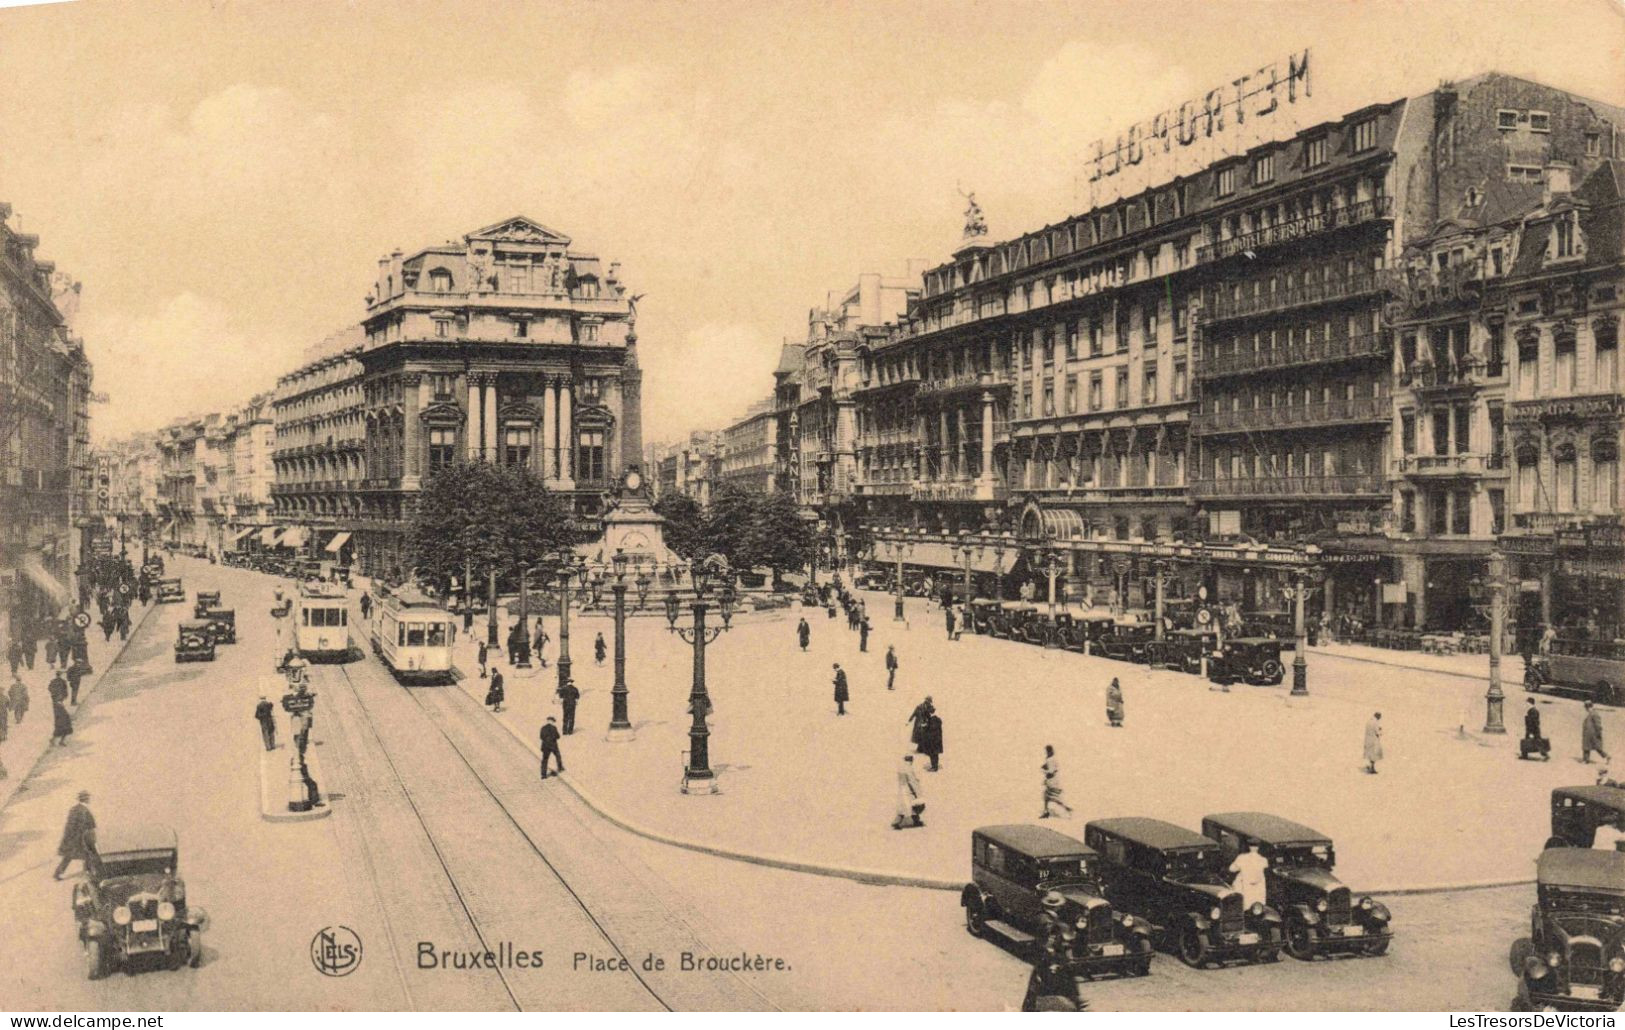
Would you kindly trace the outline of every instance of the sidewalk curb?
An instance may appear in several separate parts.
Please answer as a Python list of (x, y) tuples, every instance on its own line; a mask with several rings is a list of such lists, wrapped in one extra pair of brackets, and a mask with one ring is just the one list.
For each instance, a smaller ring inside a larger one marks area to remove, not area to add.
[[(260, 790), (259, 795), (260, 816), (266, 821), (284, 823), (311, 821), (324, 818), (332, 814), (332, 806), (325, 802), (313, 809), (302, 812), (288, 811), (286, 797), (278, 798), (273, 785), (279, 773), (286, 773), (290, 753), (288, 746), (282, 745), (271, 751), (260, 750), (258, 761)], [(320, 761), (314, 746), (307, 751), (306, 762), (313, 778), (320, 785)]]
[[(117, 648), (98, 673), (93, 674), (93, 681), (87, 684), (82, 683), (79, 698), (79, 703), (72, 708), (72, 712), (77, 713), (81, 711), (122, 656), (147, 620), (159, 606), (155, 599), (151, 604), (145, 606), (139, 618), (133, 621), (129, 635), (121, 640)], [(14, 772), (9, 781), (9, 789), (0, 790), (0, 811), (8, 806), (36, 772), (40, 763), (51, 751), (48, 739), (46, 744), (30, 764), (26, 772), (18, 775)]]
[(1418, 666), (1411, 664), (1361, 656), (1340, 654), (1312, 647), (1309, 652), (1319, 657), (1358, 662), (1439, 675), (1450, 676), (1484, 682), (1489, 682), (1489, 676), (1456, 671)]

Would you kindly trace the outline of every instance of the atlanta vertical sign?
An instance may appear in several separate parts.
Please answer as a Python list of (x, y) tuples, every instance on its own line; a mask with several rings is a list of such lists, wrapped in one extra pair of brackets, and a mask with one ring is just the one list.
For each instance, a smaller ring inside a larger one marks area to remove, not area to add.
[(1310, 51), (1306, 48), (1299, 54), (1289, 56), (1211, 90), (1199, 99), (1192, 99), (1134, 125), (1111, 140), (1096, 140), (1088, 151), (1089, 180), (1092, 184), (1156, 157), (1224, 133), (1228, 124), (1239, 129), (1248, 119), (1265, 118), (1279, 110), (1283, 102), (1290, 105), (1310, 96)]

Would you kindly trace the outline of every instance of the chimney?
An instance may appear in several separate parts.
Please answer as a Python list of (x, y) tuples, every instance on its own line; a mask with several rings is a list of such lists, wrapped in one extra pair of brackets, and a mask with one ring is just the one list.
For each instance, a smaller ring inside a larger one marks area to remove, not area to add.
[(1569, 194), (1572, 190), (1572, 165), (1559, 161), (1547, 162), (1543, 178), (1544, 184), (1543, 202), (1548, 203), (1556, 196)]

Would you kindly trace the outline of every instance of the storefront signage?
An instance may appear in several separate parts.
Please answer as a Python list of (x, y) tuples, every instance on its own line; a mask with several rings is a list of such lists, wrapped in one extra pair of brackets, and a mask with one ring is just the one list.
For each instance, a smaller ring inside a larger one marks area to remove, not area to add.
[(1561, 571), (1568, 576), (1579, 578), (1625, 581), (1625, 570), (1618, 563), (1597, 559), (1565, 559), (1560, 564)]
[(1514, 402), (1508, 415), (1508, 423), (1513, 424), (1528, 423), (1559, 419), (1581, 420), (1605, 418), (1618, 418), (1625, 409), (1625, 399), (1619, 394), (1600, 394), (1590, 396), (1572, 397), (1533, 401)]
[(1208, 91), (1200, 99), (1191, 99), (1130, 127), (1113, 138), (1094, 141), (1088, 152), (1089, 182), (1094, 183), (1199, 142), (1225, 134), (1227, 126), (1238, 130), (1250, 119), (1265, 118), (1279, 110), (1283, 104), (1293, 104), (1310, 96), (1310, 52), (1307, 48), (1297, 55), (1291, 55)]

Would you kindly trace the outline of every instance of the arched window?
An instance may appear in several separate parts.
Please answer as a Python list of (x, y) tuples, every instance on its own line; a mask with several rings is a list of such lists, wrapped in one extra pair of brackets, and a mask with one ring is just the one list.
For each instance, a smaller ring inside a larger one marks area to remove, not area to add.
[(1576, 450), (1572, 442), (1564, 441), (1554, 451), (1555, 508), (1558, 512), (1571, 513), (1579, 510), (1579, 501)]
[(429, 276), (430, 292), (441, 293), (450, 292), (454, 281), (451, 274), (446, 268), (438, 267), (431, 270)]
[(1620, 510), (1620, 474), (1618, 445), (1616, 440), (1606, 437), (1598, 437), (1592, 440), (1590, 448), (1592, 467), (1592, 498), (1593, 510), (1599, 514), (1614, 514)]
[(1516, 492), (1518, 509), (1523, 512), (1535, 512), (1538, 508), (1539, 450), (1534, 443), (1528, 441), (1519, 444), (1515, 452), (1516, 466)]

